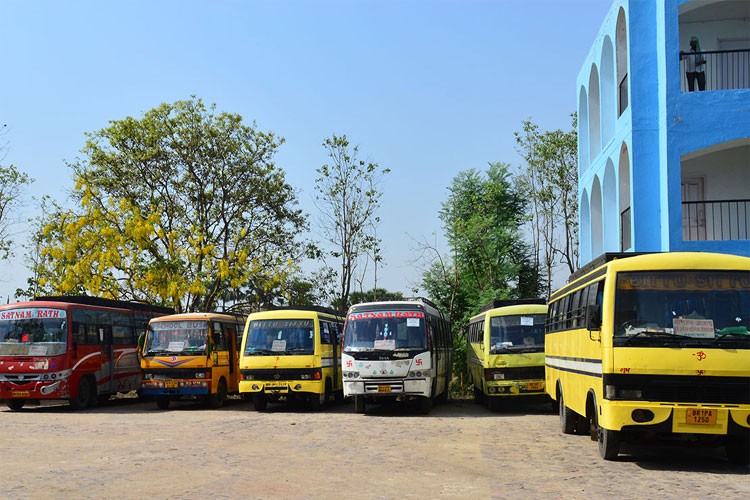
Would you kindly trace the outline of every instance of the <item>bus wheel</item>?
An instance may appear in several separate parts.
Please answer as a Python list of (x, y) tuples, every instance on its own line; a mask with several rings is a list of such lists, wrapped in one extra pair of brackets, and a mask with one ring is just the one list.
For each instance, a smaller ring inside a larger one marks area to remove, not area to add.
[(221, 408), (227, 398), (227, 388), (226, 381), (222, 378), (219, 382), (217, 392), (209, 397), (209, 406), (214, 409), (218, 409)]
[(76, 397), (69, 399), (70, 407), (74, 410), (80, 410), (85, 409), (92, 405), (96, 397), (95, 392), (96, 388), (90, 376), (83, 376), (79, 381), (77, 394)]
[(750, 462), (750, 436), (743, 437), (734, 437), (730, 438), (728, 437), (725, 443), (725, 451), (729, 462), (738, 465), (748, 465)]
[(8, 408), (14, 411), (18, 411), (22, 409), (25, 404), (26, 401), (23, 399), (8, 399), (6, 402)]
[(355, 412), (360, 414), (364, 414), (366, 408), (364, 396), (360, 395), (356, 396), (354, 396), (354, 402)]
[(620, 434), (619, 432), (598, 427), (597, 429), (598, 439), (598, 445), (600, 456), (606, 460), (615, 460), (619, 454), (620, 444)]
[(169, 409), (171, 401), (169, 396), (158, 396), (156, 399), (156, 403), (157, 407), (161, 410), (165, 410)]
[(558, 397), (559, 409), (559, 414), (561, 431), (565, 434), (574, 434), (576, 429), (577, 419), (576, 413), (569, 409), (565, 404), (562, 394), (561, 392)]
[(425, 415), (429, 413), (432, 406), (432, 399), (429, 397), (420, 397), (417, 402), (417, 408), (419, 413)]
[(264, 411), (267, 407), (268, 401), (264, 393), (261, 392), (257, 393), (252, 393), (252, 400), (254, 407), (256, 411)]
[(483, 396), (484, 396), (481, 388), (480, 388), (475, 385), (473, 389), (474, 397), (473, 401), (477, 404), (481, 404), (483, 400)]

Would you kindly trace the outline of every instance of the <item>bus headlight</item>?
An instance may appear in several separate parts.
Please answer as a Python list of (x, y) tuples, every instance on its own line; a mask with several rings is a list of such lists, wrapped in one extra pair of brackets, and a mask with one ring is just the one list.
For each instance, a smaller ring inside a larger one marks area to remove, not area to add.
[(631, 389), (619, 388), (614, 385), (605, 385), (605, 399), (614, 400), (640, 400), (643, 398), (641, 389)]
[(342, 374), (344, 378), (359, 378), (360, 375), (359, 372), (355, 371), (350, 371), (346, 372), (343, 372)]
[(205, 372), (196, 372), (195, 374), (195, 378), (198, 379), (203, 379), (207, 378), (207, 373)]

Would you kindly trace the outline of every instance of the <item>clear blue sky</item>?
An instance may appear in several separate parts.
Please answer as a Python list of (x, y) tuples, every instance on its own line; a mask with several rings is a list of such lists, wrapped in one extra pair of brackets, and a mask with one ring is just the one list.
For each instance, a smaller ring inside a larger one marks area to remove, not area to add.
[[(2, 164), (12, 164), (34, 178), (23, 217), (36, 216), (34, 198), (49, 194), (62, 203), (73, 185), (67, 162), (79, 156), (86, 134), (108, 126), (108, 121), (137, 116), (160, 104), (197, 96), (222, 111), (239, 113), (247, 122), (286, 138), (275, 160), (286, 171), (288, 182), (298, 190), (301, 207), (315, 218), (313, 182), (316, 168), (328, 161), (321, 142), (332, 134), (346, 134), (364, 159), (392, 169), (383, 184), (380, 230), (386, 265), (380, 272), (379, 286), (406, 292), (420, 281), (420, 272), (410, 263), (415, 256), (413, 239), (442, 237), (442, 228), (437, 213), (455, 174), (469, 168), (484, 169), (490, 161), (520, 165), (513, 135), (529, 117), (544, 129), (570, 128), (570, 114), (576, 110), (575, 77), (611, 4), (608, 0), (298, 1), (74, 1), (0, 0), (0, 46), (2, 50), (0, 88), (0, 125), (8, 125), (0, 143), (8, 143)], [(4, 298), (29, 277), (20, 246), (17, 260), (0, 268), (0, 297)]]

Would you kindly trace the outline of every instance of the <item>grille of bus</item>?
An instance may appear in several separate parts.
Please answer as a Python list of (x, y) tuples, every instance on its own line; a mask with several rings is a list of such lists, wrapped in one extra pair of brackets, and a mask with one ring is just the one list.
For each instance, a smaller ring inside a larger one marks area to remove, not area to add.
[(502, 373), (504, 376), (504, 380), (518, 380), (541, 379), (545, 378), (545, 366), (532, 366), (530, 367), (523, 367), (495, 369), (489, 370), (493, 373)]
[(292, 369), (275, 369), (271, 370), (253, 369), (244, 369), (240, 371), (243, 376), (252, 376), (252, 380), (266, 380), (270, 381), (277, 380), (298, 380), (302, 379), (303, 375), (307, 378), (314, 377), (315, 373), (320, 370), (315, 368), (303, 369), (296, 368)]
[(743, 377), (677, 376), (651, 375), (634, 375), (613, 374), (604, 376), (604, 385), (614, 385), (618, 390), (638, 390), (642, 392), (640, 400), (660, 402), (693, 403), (722, 404), (750, 404), (750, 378)]

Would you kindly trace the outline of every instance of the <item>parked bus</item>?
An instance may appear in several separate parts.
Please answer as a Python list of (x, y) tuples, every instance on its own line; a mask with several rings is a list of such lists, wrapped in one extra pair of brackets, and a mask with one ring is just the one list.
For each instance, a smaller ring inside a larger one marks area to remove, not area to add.
[(410, 300), (363, 303), (352, 306), (347, 313), (342, 356), (344, 383), (344, 396), (353, 398), (356, 413), (365, 413), (367, 401), (415, 400), (421, 413), (428, 413), (434, 400), (447, 400), (452, 370), (452, 337), (449, 323), (433, 303), (422, 297)]
[(498, 409), (504, 401), (514, 398), (546, 397), (544, 386), (545, 377), (544, 358), (544, 327), (547, 310), (544, 299), (518, 299), (516, 300), (497, 300), (482, 307), (480, 313), (470, 319), (467, 335), (467, 365), (471, 381), (474, 387), (474, 394), (476, 402), (483, 402), (492, 410)]
[(250, 397), (256, 410), (261, 411), (266, 409), (268, 402), (299, 400), (308, 401), (313, 410), (320, 410), (332, 397), (341, 398), (342, 390), (339, 341), (343, 326), (343, 318), (331, 309), (319, 307), (287, 308), (254, 313), (248, 317), (243, 340), (240, 364), (241, 377), (240, 392)]
[(159, 317), (150, 321), (142, 350), (141, 365), (144, 377), (141, 392), (144, 396), (155, 396), (157, 408), (167, 410), (172, 402), (182, 399), (201, 400), (213, 408), (220, 408), (230, 394), (239, 394), (239, 348), (245, 317), (224, 313), (210, 312), (206, 313), (185, 313)]
[(598, 440), (600, 456), (610, 461), (618, 456), (621, 442), (639, 438), (692, 438), (726, 446), (727, 457), (733, 462), (748, 463), (750, 451), (750, 258), (731, 255), (687, 252), (644, 254), (607, 254), (572, 275), (568, 284), (553, 294), (550, 301), (546, 331), (546, 390), (559, 406), (560, 425), (563, 433), (590, 433), (592, 440)]
[(139, 390), (141, 382), (141, 373), (136, 351), (138, 335), (144, 330), (150, 318), (172, 312), (172, 309), (133, 302), (120, 301), (84, 296), (54, 296), (0, 306), (0, 397), (11, 410), (19, 410), (26, 404), (38, 404), (42, 400), (67, 400), (73, 409), (83, 409), (107, 400), (112, 394)]

